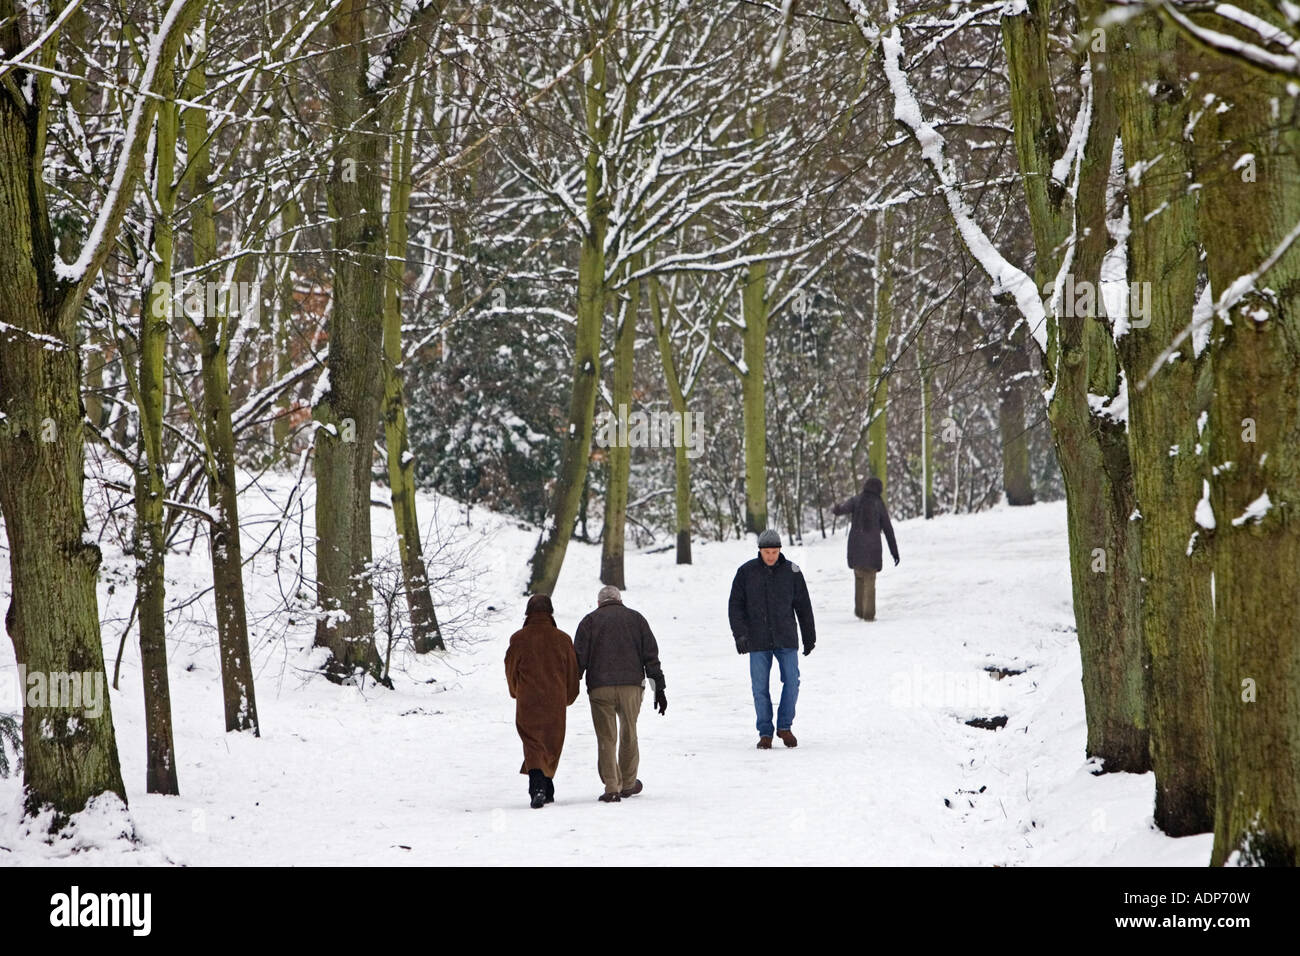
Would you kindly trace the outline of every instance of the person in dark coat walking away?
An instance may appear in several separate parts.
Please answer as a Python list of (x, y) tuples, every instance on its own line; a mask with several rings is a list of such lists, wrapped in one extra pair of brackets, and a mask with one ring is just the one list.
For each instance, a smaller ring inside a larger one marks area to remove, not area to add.
[(606, 790), (598, 800), (609, 803), (617, 802), (643, 792), (643, 783), (636, 777), (639, 764), (639, 749), (636, 726), (643, 699), (645, 677), (655, 682), (655, 706), (661, 715), (665, 715), (667, 705), (663, 672), (659, 661), (657, 643), (646, 620), (640, 613), (623, 605), (619, 588), (607, 585), (598, 590), (598, 608), (585, 616), (577, 628), (574, 643), (580, 675), (585, 674), (598, 752), (598, 771)]
[(875, 620), (875, 574), (882, 570), (883, 558), (880, 535), (884, 533), (895, 567), (900, 563), (899, 552), (889, 516), (882, 497), (883, 485), (879, 478), (871, 477), (866, 480), (862, 492), (833, 507), (834, 515), (852, 515), (847, 546), (847, 561), (855, 576), (855, 615), (867, 621)]
[(771, 665), (774, 657), (778, 664), (782, 686), (775, 727), (776, 733), (787, 747), (798, 746), (792, 728), (799, 688), (798, 646), (801, 633), (804, 656), (811, 654), (816, 642), (814, 617), (805, 579), (799, 567), (780, 554), (780, 536), (768, 528), (758, 538), (759, 555), (739, 568), (733, 581), (728, 608), (730, 625), (738, 654), (748, 654), (760, 749), (771, 749), (774, 726), (770, 686)]
[(520, 773), (528, 775), (531, 807), (537, 808), (554, 801), (554, 778), (562, 752), (566, 730), (566, 708), (576, 700), (579, 690), (579, 669), (570, 636), (556, 627), (551, 599), (544, 594), (530, 596), (526, 609), (524, 627), (511, 636), (505, 660), (505, 669), (509, 693), (516, 701), (516, 728), (523, 744), (524, 758)]

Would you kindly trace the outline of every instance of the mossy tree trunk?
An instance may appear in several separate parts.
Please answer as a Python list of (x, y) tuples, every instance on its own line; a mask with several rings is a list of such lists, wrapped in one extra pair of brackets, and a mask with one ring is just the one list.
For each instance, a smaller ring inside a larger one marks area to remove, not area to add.
[(344, 0), (330, 17), (330, 103), (337, 139), (326, 191), (332, 219), (333, 281), (327, 364), (328, 387), (312, 411), (318, 423), (315, 445), (318, 622), (315, 643), (331, 650), (330, 677), (342, 680), (361, 667), (379, 680), (383, 668), (373, 638), (372, 589), (368, 579), (371, 556), (370, 494), (373, 451), (383, 379), (383, 265), (386, 248), (381, 208), (382, 141), (366, 84), (364, 5), (357, 0)]
[(419, 524), (414, 479), (415, 457), (410, 451), (404, 392), (404, 362), (402, 356), (401, 301), (408, 241), (407, 217), (410, 205), (413, 138), (421, 84), (417, 77), (408, 88), (399, 116), (404, 120), (392, 131), (384, 317), (385, 384), (383, 417), (390, 489), (414, 649), (420, 654), (444, 647), (430, 587)]
[(868, 432), (868, 461), (871, 475), (880, 479), (883, 487), (887, 488), (887, 415), (889, 363), (888, 344), (893, 322), (894, 223), (895, 217), (893, 206), (889, 206), (880, 213), (875, 276), (875, 319), (869, 375), (872, 383), (872, 394)]
[[(84, 450), (77, 327), (82, 302), (110, 251), (106, 240), (86, 249), (81, 271), (63, 280), (56, 275), (54, 244), (42, 174), (48, 99), (42, 94), (30, 101), (21, 90), (30, 77), (25, 69), (13, 68), (0, 84), (0, 233), (6, 238), (0, 245), (0, 431), (0, 506), (8, 539), (12, 596), (4, 618), (18, 664), (31, 673), (77, 672), (105, 679), (95, 586), (101, 557), (99, 548), (87, 535), (83, 494)], [(58, 828), (96, 796), (107, 792), (126, 800), (107, 695), (98, 715), (70, 705), (23, 708), (24, 811), (32, 816), (52, 807), (52, 826)], [(100, 236), (116, 234), (140, 176), (157, 100), (142, 96), (137, 121), (121, 144), (119, 188), (99, 214)], [(202, 5), (201, 0), (175, 3), (160, 30), (159, 64), (173, 63), (185, 28)], [(18, 7), (12, 0), (0, 0), (0, 50), (7, 59), (25, 49)], [(159, 72), (143, 74), (140, 89), (156, 93)], [(53, 35), (41, 56), (52, 56), (59, 37)]]
[[(742, 366), (740, 373), (742, 388), (745, 477), (745, 531), (758, 533), (766, 529), (768, 524), (767, 493), (766, 344), (769, 319), (767, 295), (767, 264), (765, 260), (748, 265), (742, 295), (742, 312), (744, 324), (742, 339)], [(756, 241), (760, 254), (766, 251), (766, 242)]]
[[(275, 354), (274, 377), (278, 380), (289, 373), (291, 368), (290, 345), (296, 303), (292, 251), (297, 245), (296, 231), (301, 222), (301, 208), (296, 198), (288, 198), (280, 211), (280, 233), (287, 238), (281, 239), (281, 250), (285, 260), (276, 268), (277, 284), (276, 309), (274, 317), (272, 345)], [(271, 427), (271, 461), (278, 463), (287, 461), (292, 425), (291, 416), (296, 403), (292, 392), (285, 392), (275, 403), (276, 412)]]
[(996, 362), (999, 375), (998, 424), (1002, 456), (1002, 475), (1004, 493), (1009, 506), (1027, 506), (1036, 502), (1030, 466), (1029, 432), (1025, 424), (1025, 390), (1027, 374), (1030, 370), (1027, 330), (1022, 322), (1013, 324)]
[[(1263, 73), (1237, 58), (1201, 48), (1186, 67), (1200, 75), (1190, 86), (1191, 102), (1203, 110), (1194, 131), (1194, 182), (1200, 183), (1199, 220), (1211, 290), (1221, 307), (1215, 316), (1210, 342), (1213, 382), (1208, 429), (1210, 501), (1215, 520), (1211, 540), (1213, 620), (1210, 673), (1216, 783), (1213, 865), (1300, 865), (1300, 603), (1286, 587), (1300, 564), (1300, 246), (1287, 242), (1300, 217), (1300, 117), (1287, 87), (1293, 78)], [(1247, 0), (1240, 8), (1283, 31), (1291, 28), (1269, 3)], [(1241, 29), (1210, 14), (1205, 24), (1241, 37)], [(1237, 282), (1232, 300), (1220, 300)]]
[[(1146, 691), (1146, 663), (1138, 613), (1139, 541), (1137, 523), (1129, 521), (1136, 503), (1124, 425), (1093, 411), (1087, 395), (1114, 396), (1118, 387), (1113, 343), (1105, 324), (1092, 315), (1049, 315), (1046, 373), (1051, 396), (1048, 412), (1065, 487), (1073, 598), (1083, 674), (1088, 756), (1103, 759), (1105, 771), (1145, 772), (1149, 768)], [(1021, 12), (1001, 18), (1008, 59), (1014, 135), (1035, 247), (1035, 277), (1041, 289), (1056, 280), (1067, 239), (1077, 230), (1078, 239), (1072, 271), (1077, 280), (1098, 283), (1107, 240), (1105, 223), (1112, 153), (1118, 125), (1111, 100), (1109, 73), (1094, 60), (1092, 75), (1092, 112), (1074, 207), (1064, 185), (1051, 177), (1053, 164), (1064, 152), (1065, 143), (1058, 122), (1048, 55), (1049, 1), (1031, 0)]]
[(334, 160), (325, 189), (332, 218), (333, 282), (327, 363), (328, 385), (312, 413), (319, 425), (316, 432), (317, 644), (330, 649), (329, 678), (343, 680), (360, 668), (382, 681), (383, 666), (374, 641), (371, 574), (371, 492), (373, 459), (384, 389), (384, 309), (388, 242), (382, 194), (385, 137), (391, 105), (404, 99), (394, 92), (430, 41), (429, 34), (441, 15), (441, 3), (415, 9), (409, 23), (391, 39), (379, 59), (383, 72), (372, 82), (365, 20), (370, 9), (359, 0), (343, 0), (329, 16), (329, 106), (335, 131)]
[[(766, 346), (770, 316), (768, 292), (768, 261), (764, 258), (759, 258), (746, 265), (742, 290), (742, 364), (737, 370), (742, 386), (743, 441), (745, 494), (745, 532), (760, 533), (768, 526), (767, 426), (766, 417)], [(746, 218), (745, 227), (753, 231), (754, 237), (746, 251), (750, 255), (761, 257), (768, 253), (770, 241), (757, 215)], [(763, 143), (768, 133), (767, 106), (757, 108), (750, 125), (750, 139), (756, 145)], [(757, 164), (753, 175), (760, 178), (764, 171), (763, 164)], [(763, 199), (766, 190), (760, 189), (756, 198)]]
[[(647, 278), (651, 322), (658, 349), (672, 410), (682, 423), (683, 439), (675, 448), (675, 558), (677, 564), (691, 564), (691, 457), (686, 442), (686, 416), (689, 395), (699, 371), (698, 367), (688, 370), (689, 380), (685, 385), (678, 370), (673, 348), (672, 331), (676, 324), (677, 313), (673, 286), (668, 289), (665, 304), (662, 285), (659, 278), (653, 275)], [(702, 350), (702, 354), (707, 354), (718, 315), (716, 311), (709, 326), (709, 338)]]
[(135, 395), (139, 418), (139, 447), (135, 479), (135, 520), (133, 544), (136, 574), (136, 593), (146, 729), (147, 793), (179, 794), (172, 726), (166, 644), (164, 503), (166, 496), (163, 421), (165, 410), (164, 360), (172, 315), (173, 226), (176, 192), (174, 180), (179, 128), (174, 68), (165, 64), (158, 92), (164, 99), (157, 110), (154, 147), (152, 246), (152, 260), (146, 272), (150, 282), (142, 299)]
[(555, 587), (582, 500), (589, 463), (596, 399), (600, 376), (600, 349), (605, 300), (605, 238), (609, 227), (610, 201), (605, 175), (605, 162), (613, 117), (607, 108), (608, 75), (604, 45), (598, 42), (617, 20), (618, 2), (611, 2), (603, 17), (589, 24), (590, 68), (582, 88), (586, 122), (587, 150), (585, 162), (585, 219), (580, 250), (573, 375), (563, 452), (545, 528), (531, 560), (529, 592), (550, 594)]
[[(600, 577), (602, 584), (610, 584), (622, 589), (626, 588), (624, 562), (631, 451), (626, 441), (614, 441), (609, 450), (609, 475), (606, 489)], [(615, 331), (612, 368), (613, 378), (611, 395), (614, 415), (620, 417), (624, 408), (630, 409), (633, 396), (634, 352), (637, 316), (641, 291), (641, 282), (635, 279), (627, 284)], [(643, 257), (638, 255), (629, 260), (628, 271), (635, 274), (642, 266)]]
[(1203, 369), (1188, 342), (1173, 361), (1161, 361), (1153, 378), (1146, 379), (1163, 352), (1190, 320), (1196, 300), (1199, 265), (1195, 191), (1191, 190), (1191, 158), (1183, 138), (1191, 104), (1182, 73), (1177, 28), (1150, 11), (1109, 29), (1110, 63), (1121, 130), (1132, 229), (1128, 242), (1129, 302), (1145, 303), (1150, 314), (1130, 316), (1129, 330), (1118, 342), (1129, 388), (1128, 434), (1141, 526), (1141, 624), (1151, 666), (1150, 749), (1156, 780), (1155, 825), (1176, 837), (1212, 830), (1214, 818), (1214, 782), (1209, 702), (1209, 645), (1212, 617), (1208, 552), (1193, 520), (1202, 485), (1197, 418), (1197, 383)]
[[(247, 316), (231, 316), (234, 293), (203, 299), (205, 303), (215, 300), (218, 307), (212, 314), (206, 311), (196, 325), (200, 341), (201, 375), (203, 384), (202, 421), (209, 504), (214, 517), (208, 529), (221, 669), (225, 730), (260, 734), (249, 640), (243, 579), (234, 430), (232, 419), (229, 374), (229, 347), (236, 324)], [(196, 276), (212, 282), (217, 274), (204, 269), (218, 257), (215, 203), (209, 184), (211, 168), (207, 111), (191, 106), (183, 111), (188, 161), (187, 179), (194, 194), (191, 209), (191, 233)], [(202, 57), (198, 57), (185, 79), (185, 100), (202, 102), (207, 87)], [(260, 303), (249, 303), (241, 297), (236, 307), (241, 311), (260, 308)]]
[(923, 338), (918, 336), (916, 343), (917, 356), (921, 386), (921, 444), (920, 465), (922, 472), (921, 484), (923, 505), (922, 512), (924, 518), (929, 519), (935, 515), (934, 491), (933, 486), (934, 475), (933, 400), (932, 394), (933, 370), (927, 362)]

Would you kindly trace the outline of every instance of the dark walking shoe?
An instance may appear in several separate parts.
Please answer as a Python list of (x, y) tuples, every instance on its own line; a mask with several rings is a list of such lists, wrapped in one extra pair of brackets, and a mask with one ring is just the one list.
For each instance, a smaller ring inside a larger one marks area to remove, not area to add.
[(552, 778), (545, 778), (545, 803), (548, 804), (553, 803), (555, 798), (555, 790), (553, 780)]
[(545, 794), (539, 791), (532, 794), (530, 805), (533, 809), (541, 808), (547, 801)]
[(611, 803), (614, 802), (620, 802), (620, 794), (617, 792), (605, 792), (597, 798), (599, 802)]
[(771, 749), (772, 745), (772, 737), (768, 736), (761, 736), (757, 745), (757, 749)]
[(797, 746), (797, 739), (790, 730), (778, 730), (777, 735), (782, 740), (786, 747), (793, 748)]
[(626, 799), (641, 793), (643, 790), (643, 783), (638, 778), (632, 787), (621, 790), (619, 795), (622, 799)]

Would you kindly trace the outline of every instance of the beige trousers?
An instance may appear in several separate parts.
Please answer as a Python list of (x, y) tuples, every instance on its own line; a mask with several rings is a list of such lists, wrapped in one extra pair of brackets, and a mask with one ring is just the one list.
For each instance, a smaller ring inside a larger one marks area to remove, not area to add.
[(859, 617), (869, 621), (875, 620), (875, 580), (876, 572), (866, 570), (854, 569), (855, 581), (855, 614)]
[(639, 750), (636, 729), (636, 722), (642, 705), (644, 690), (640, 685), (615, 685), (589, 689), (588, 694), (598, 749), (598, 770), (607, 793), (617, 792), (634, 786), (639, 763)]

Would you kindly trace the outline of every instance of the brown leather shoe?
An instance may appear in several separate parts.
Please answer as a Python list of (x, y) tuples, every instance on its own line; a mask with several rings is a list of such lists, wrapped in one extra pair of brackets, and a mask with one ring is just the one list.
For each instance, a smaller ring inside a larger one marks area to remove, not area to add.
[(620, 794), (617, 792), (607, 792), (597, 797), (598, 801), (607, 803), (618, 802), (620, 801)]
[(778, 730), (777, 735), (789, 749), (797, 746), (797, 739), (790, 730)]
[(758, 742), (757, 749), (771, 749), (772, 745), (772, 737), (768, 736), (762, 736)]
[(641, 793), (643, 790), (643, 783), (638, 778), (632, 787), (624, 789), (618, 794), (622, 799), (626, 799)]

